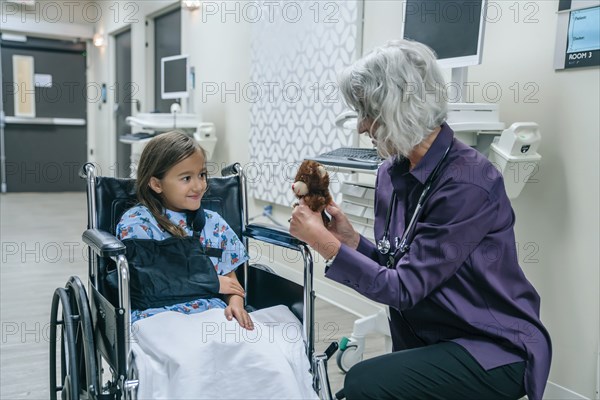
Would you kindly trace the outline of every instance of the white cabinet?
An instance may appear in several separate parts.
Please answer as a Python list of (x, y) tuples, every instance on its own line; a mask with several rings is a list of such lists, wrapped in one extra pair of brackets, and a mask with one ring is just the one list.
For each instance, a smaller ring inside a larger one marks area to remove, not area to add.
[(342, 185), (342, 200), (341, 207), (357, 231), (370, 240), (374, 242), (374, 234), (373, 230), (374, 220), (374, 202), (375, 188), (373, 184), (362, 182), (344, 182)]

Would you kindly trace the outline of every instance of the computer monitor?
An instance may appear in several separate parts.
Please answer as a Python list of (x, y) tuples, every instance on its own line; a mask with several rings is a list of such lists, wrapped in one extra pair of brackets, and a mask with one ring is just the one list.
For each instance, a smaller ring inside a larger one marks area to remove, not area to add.
[(166, 57), (161, 58), (161, 99), (172, 99), (185, 98), (189, 97), (188, 84), (188, 55), (178, 55), (174, 56)]
[(425, 44), (434, 50), (438, 58), (439, 65), (444, 68), (458, 68), (481, 64), (485, 20), (486, 0), (404, 0), (403, 38), (413, 40)]

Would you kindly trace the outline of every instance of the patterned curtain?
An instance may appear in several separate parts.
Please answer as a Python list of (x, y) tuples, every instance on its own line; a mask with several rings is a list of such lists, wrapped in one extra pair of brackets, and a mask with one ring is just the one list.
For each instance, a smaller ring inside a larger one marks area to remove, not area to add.
[[(336, 127), (334, 123), (336, 116), (345, 109), (337, 84), (337, 74), (357, 58), (361, 37), (362, 0), (337, 1), (276, 1), (268, 16), (264, 15), (252, 26), (251, 55), (251, 81), (244, 89), (245, 96), (251, 103), (250, 163), (247, 167), (252, 196), (258, 199), (282, 205), (290, 205), (294, 198), (291, 191), (291, 184), (298, 166), (304, 158), (317, 155), (339, 147), (355, 146), (358, 140), (348, 132)], [(338, 202), (342, 176), (338, 173), (330, 172), (332, 194)]]

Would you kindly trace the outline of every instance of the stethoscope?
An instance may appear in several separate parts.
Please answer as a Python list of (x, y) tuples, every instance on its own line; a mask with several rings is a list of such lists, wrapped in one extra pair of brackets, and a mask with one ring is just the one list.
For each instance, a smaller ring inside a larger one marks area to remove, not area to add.
[(397, 193), (393, 191), (391, 206), (387, 209), (385, 228), (382, 239), (377, 242), (377, 250), (383, 255), (389, 254), (387, 265), (389, 268), (393, 267), (398, 251), (402, 256), (407, 252), (410, 246), (409, 239), (415, 227), (418, 216), (424, 204), (433, 183), (441, 172), (441, 167), (448, 155), (452, 147), (452, 141), (443, 156), (425, 182), (423, 191), (422, 191), (409, 223), (404, 232), (401, 238), (395, 237), (395, 250), (390, 254), (391, 244), (389, 236), (389, 231), (391, 220), (391, 216), (392, 210), (396, 207), (397, 199)]

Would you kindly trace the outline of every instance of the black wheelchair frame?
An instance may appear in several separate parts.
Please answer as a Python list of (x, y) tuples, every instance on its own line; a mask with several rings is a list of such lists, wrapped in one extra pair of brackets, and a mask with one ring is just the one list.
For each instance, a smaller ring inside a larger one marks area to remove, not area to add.
[[(80, 176), (87, 180), (87, 198), (88, 226), (81, 238), (89, 246), (88, 289), (78, 276), (71, 276), (65, 286), (55, 290), (51, 306), (50, 353), (50, 399), (56, 399), (59, 391), (62, 399), (124, 399), (136, 398), (136, 389), (139, 383), (129, 342), (132, 333), (130, 320), (129, 273), (125, 247), (114, 235), (116, 224), (122, 213), (135, 204), (135, 180), (96, 176), (96, 167), (90, 163), (83, 166)], [(247, 205), (247, 186), (243, 168), (237, 163), (223, 169), (221, 177), (210, 177), (208, 189), (202, 200), (203, 207), (219, 213), (243, 241), (247, 249), (249, 238), (296, 251), (302, 255), (304, 262), (304, 282), (302, 286), (278, 276), (267, 266), (246, 262), (242, 268), (238, 268), (238, 276), (246, 291), (246, 302), (249, 310), (284, 304), (302, 321), (306, 354), (310, 363), (314, 389), (322, 400), (332, 398), (327, 372), (327, 361), (338, 348), (334, 341), (324, 353), (315, 354), (313, 268), (312, 254), (307, 245), (293, 237), (285, 229), (259, 224), (248, 224)], [(105, 282), (109, 273), (117, 276), (118, 290), (113, 289)], [(60, 382), (57, 382), (57, 366), (60, 353)], [(254, 290), (264, 286), (269, 290)]]

